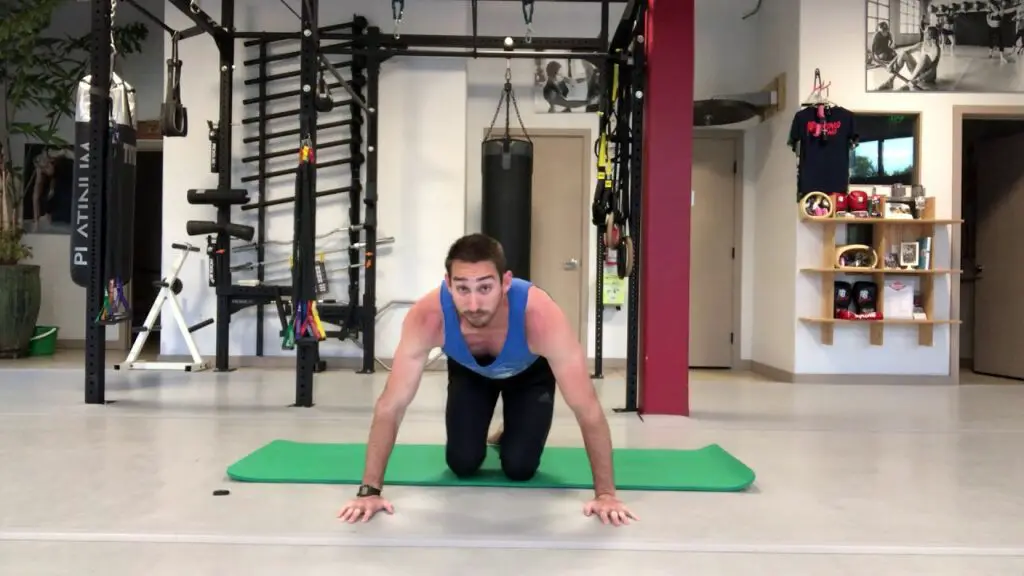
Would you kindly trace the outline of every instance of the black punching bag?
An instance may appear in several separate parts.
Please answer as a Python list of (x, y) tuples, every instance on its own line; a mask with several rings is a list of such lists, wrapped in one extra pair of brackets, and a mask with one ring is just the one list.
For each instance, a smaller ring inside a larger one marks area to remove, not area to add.
[[(110, 94), (110, 137), (105, 151), (90, 150), (91, 135), (90, 104), (91, 77), (87, 76), (79, 82), (76, 104), (74, 181), (75, 185), (72, 197), (71, 278), (79, 287), (89, 286), (89, 271), (98, 263), (90, 261), (88, 250), (91, 235), (100, 233), (89, 219), (90, 204), (99, 201), (104, 217), (105, 246), (106, 251), (101, 260), (106, 264), (102, 274), (104, 280), (119, 280), (126, 285), (131, 281), (134, 238), (134, 221), (136, 150), (135, 90), (113, 72)], [(106, 161), (105, 180), (100, 189), (93, 189), (90, 184), (90, 168), (102, 159)]]
[(482, 232), (495, 239), (502, 245), (509, 268), (515, 277), (526, 280), (530, 279), (531, 221), (532, 199), (533, 145), (530, 141), (505, 137), (484, 140), (482, 147)]

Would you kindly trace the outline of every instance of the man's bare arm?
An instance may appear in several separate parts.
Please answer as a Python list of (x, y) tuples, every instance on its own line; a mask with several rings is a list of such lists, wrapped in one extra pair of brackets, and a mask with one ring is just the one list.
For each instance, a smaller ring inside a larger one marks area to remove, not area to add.
[(440, 318), (432, 309), (429, 295), (410, 309), (403, 323), (400, 341), (396, 350), (392, 368), (383, 391), (375, 405), (368, 442), (363, 480), (364, 484), (381, 488), (388, 460), (396, 440), (398, 429), (408, 406), (415, 397), (430, 350), (437, 345), (436, 336), (439, 332)]
[(579, 423), (592, 470), (596, 496), (615, 496), (615, 487), (611, 439), (609, 425), (590, 377), (584, 349), (562, 310), (547, 294), (534, 287), (530, 292), (527, 316), (527, 333), (531, 350), (547, 359), (552, 369), (563, 397)]

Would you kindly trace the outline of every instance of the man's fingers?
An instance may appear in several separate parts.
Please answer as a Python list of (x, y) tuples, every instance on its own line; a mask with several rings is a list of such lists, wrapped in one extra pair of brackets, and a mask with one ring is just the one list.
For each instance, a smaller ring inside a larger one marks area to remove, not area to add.
[(394, 509), (393, 505), (389, 502), (385, 504), (384, 509), (390, 514), (394, 514)]

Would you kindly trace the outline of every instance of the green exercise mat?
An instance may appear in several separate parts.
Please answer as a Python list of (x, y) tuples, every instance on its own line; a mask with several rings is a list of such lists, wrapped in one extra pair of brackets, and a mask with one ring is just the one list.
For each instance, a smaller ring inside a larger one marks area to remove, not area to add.
[[(444, 445), (400, 444), (394, 447), (385, 476), (385, 485), (509, 487), (587, 489), (593, 487), (591, 468), (584, 448), (546, 447), (540, 467), (534, 478), (526, 482), (509, 481), (502, 473), (497, 448), (491, 448), (479, 473), (472, 478), (459, 479), (447, 469)], [(642, 449), (615, 449), (614, 456), (616, 487), (621, 490), (706, 491), (742, 491), (753, 483), (755, 475), (751, 469), (719, 446), (715, 444), (692, 450)], [(304, 443), (275, 439), (232, 465), (227, 469), (228, 477), (237, 481), (267, 483), (360, 484), (365, 460), (365, 444)]]

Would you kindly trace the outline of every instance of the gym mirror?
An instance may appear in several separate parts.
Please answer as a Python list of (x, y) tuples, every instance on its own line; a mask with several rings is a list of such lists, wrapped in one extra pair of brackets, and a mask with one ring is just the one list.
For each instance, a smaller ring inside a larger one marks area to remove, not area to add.
[(918, 175), (920, 140), (920, 112), (856, 112), (856, 129), (859, 136), (859, 144), (851, 150), (850, 173), (850, 185), (890, 185), (897, 184), (912, 185), (918, 183)]

